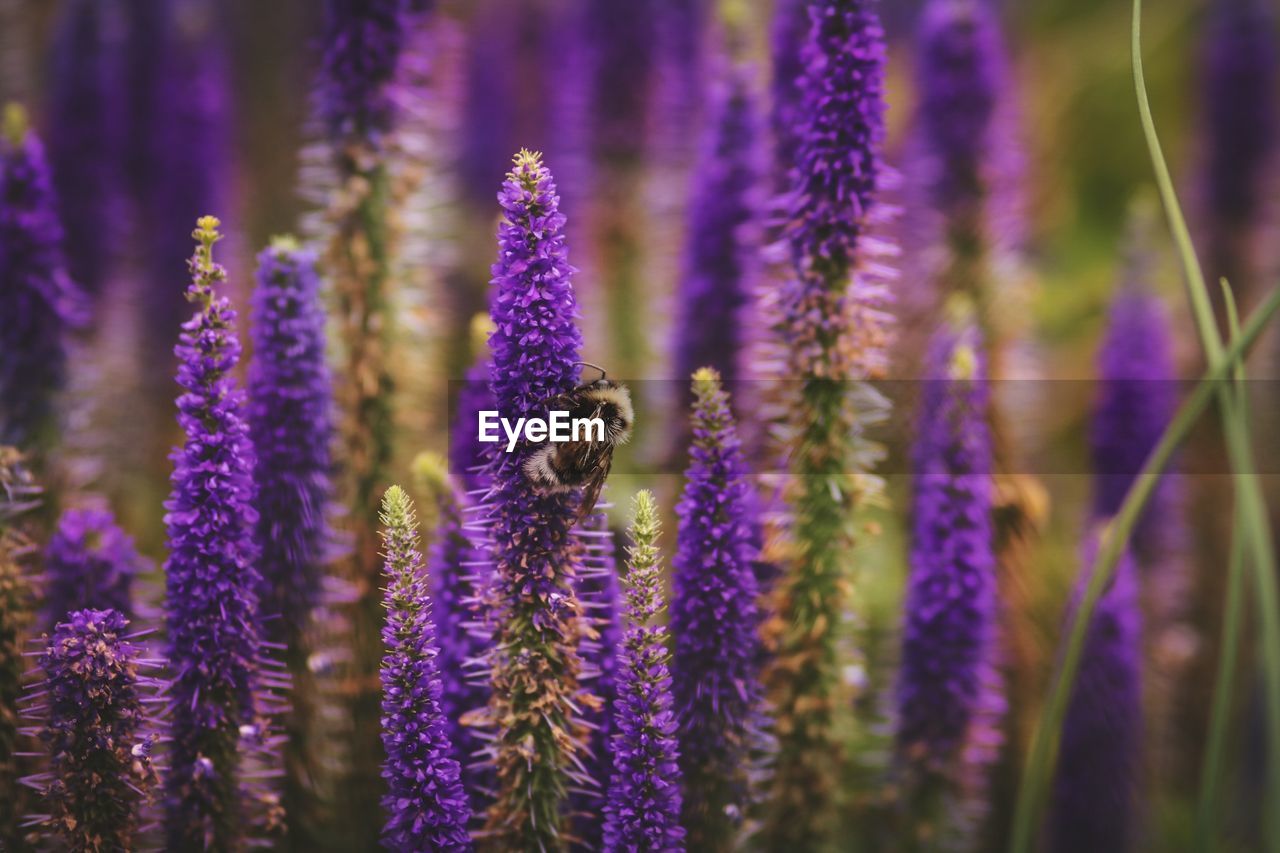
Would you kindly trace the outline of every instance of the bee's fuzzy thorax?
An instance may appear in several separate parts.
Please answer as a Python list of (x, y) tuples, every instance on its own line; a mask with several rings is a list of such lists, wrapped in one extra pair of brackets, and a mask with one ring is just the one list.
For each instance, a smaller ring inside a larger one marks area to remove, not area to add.
[(616, 444), (623, 444), (630, 440), (634, 418), (634, 410), (629, 390), (626, 386), (609, 380), (601, 380), (588, 389), (585, 395), (603, 404), (613, 406), (616, 411), (616, 416), (605, 418), (610, 433), (609, 440)]

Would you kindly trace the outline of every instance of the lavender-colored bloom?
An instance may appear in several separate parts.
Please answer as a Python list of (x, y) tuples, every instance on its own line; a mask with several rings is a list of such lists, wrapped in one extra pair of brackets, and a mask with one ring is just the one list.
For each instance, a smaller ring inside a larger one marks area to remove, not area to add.
[(1238, 228), (1254, 219), (1265, 196), (1263, 177), (1268, 166), (1273, 165), (1280, 122), (1276, 101), (1280, 79), (1280, 52), (1276, 43), (1274, 6), (1264, 0), (1217, 0), (1211, 13), (1204, 80), (1208, 139), (1208, 200), (1211, 213), (1224, 227)]
[[(1178, 402), (1171, 323), (1161, 300), (1134, 279), (1123, 284), (1111, 305), (1108, 324), (1098, 358), (1100, 385), (1090, 429), (1092, 467), (1096, 473), (1093, 513), (1103, 519), (1118, 512), (1129, 487), (1174, 415)], [(1141, 569), (1149, 569), (1168, 556), (1178, 512), (1177, 480), (1162, 476), (1147, 507), (1132, 532), (1131, 547)], [(1139, 268), (1132, 272), (1141, 277), (1147, 270)]]
[[(167, 0), (151, 10), (147, 0), (141, 0), (135, 15), (145, 18), (145, 26), (130, 48), (151, 56), (148, 65), (140, 55), (131, 60), (156, 78), (139, 82), (143, 88), (134, 97), (152, 100), (137, 107), (150, 123), (137, 143), (143, 146), (140, 177), (141, 231), (147, 236), (143, 257), (145, 266), (143, 310), (156, 350), (147, 356), (157, 387), (169, 379), (172, 363), (168, 348), (188, 310), (173, 276), (191, 250), (184, 228), (174, 228), (175, 223), (193, 221), (206, 211), (225, 207), (232, 183), (230, 163), (231, 113), (230, 69), (223, 21), (215, 7), (192, 0)], [(147, 28), (154, 28), (156, 41), (140, 44)]]
[(808, 8), (808, 0), (777, 0), (771, 27), (772, 93), (771, 124), (774, 136), (775, 162), (784, 179), (793, 165), (798, 133), (802, 125), (803, 103), (802, 76), (804, 72), (803, 50), (808, 38), (811, 23)]
[[(887, 402), (861, 380), (883, 374), (888, 317), (881, 308), (887, 294), (874, 263), (878, 243), (863, 239), (877, 214), (872, 210), (882, 168), (880, 154), (884, 133), (884, 35), (872, 0), (823, 0), (809, 4), (810, 31), (802, 53), (804, 71), (800, 80), (787, 234), (794, 270), (780, 294), (776, 327), (785, 351), (789, 379), (799, 380), (789, 418), (794, 434), (786, 449), (793, 475), (787, 496), (789, 541), (794, 544), (776, 596), (781, 628), (775, 664), (769, 674), (779, 740), (761, 843), (772, 849), (806, 849), (823, 845), (833, 822), (841, 759), (838, 717), (847, 700), (837, 643), (846, 614), (847, 571), (855, 533), (849, 521), (857, 504), (878, 488), (872, 469), (881, 452), (865, 438), (868, 427), (885, 416)], [(810, 819), (794, 819), (802, 810)]]
[(393, 126), (396, 111), (391, 85), (396, 76), (406, 37), (409, 8), (406, 0), (328, 0), (320, 87), (317, 92), (318, 109), (334, 140), (356, 140), (376, 145)]
[(42, 720), (37, 731), (49, 754), (48, 771), (35, 779), (49, 814), (39, 824), (64, 849), (80, 851), (126, 850), (135, 848), (141, 811), (158, 779), (149, 755), (155, 736), (143, 702), (156, 681), (139, 673), (141, 649), (125, 634), (129, 622), (119, 611), (86, 609), (72, 612), (56, 628), (39, 660), (45, 679), (32, 685), (35, 704), (25, 712)]
[(583, 0), (584, 23), (583, 36), (593, 53), (592, 70), (593, 93), (589, 113), (592, 124), (592, 153), (597, 162), (612, 165), (634, 165), (642, 154), (650, 112), (650, 82), (654, 63), (656, 27), (653, 5), (656, 0), (641, 0), (620, 4), (606, 0)]
[(51, 631), (73, 611), (89, 608), (115, 610), (127, 619), (133, 613), (132, 590), (135, 576), (146, 570), (148, 564), (138, 553), (131, 537), (122, 530), (109, 510), (99, 506), (67, 510), (62, 515), (45, 551), (44, 594), (47, 631)]
[(757, 264), (758, 247), (759, 187), (763, 171), (760, 153), (760, 130), (757, 108), (747, 68), (733, 68), (717, 95), (713, 122), (697, 165), (690, 209), (690, 227), (678, 297), (680, 312), (675, 341), (675, 375), (688, 376), (701, 366), (713, 367), (730, 383), (737, 377), (746, 333), (743, 311), (751, 296)]
[[(874, 9), (874, 0), (823, 0), (810, 6), (812, 29), (802, 55), (805, 70), (801, 78), (803, 114), (798, 117), (796, 160), (793, 175), (795, 192), (792, 211), (795, 220), (790, 237), (795, 262), (802, 279), (819, 278), (827, 287), (840, 288), (851, 266), (872, 205), (881, 168), (880, 150), (884, 135), (884, 33)], [(839, 322), (834, 316), (826, 322)]]
[(323, 565), (332, 542), (326, 516), (331, 493), (331, 384), (325, 357), (325, 316), (314, 252), (299, 248), (291, 239), (282, 238), (258, 255), (257, 286), (253, 295), (252, 358), (248, 378), (249, 405), (248, 412), (249, 433), (256, 458), (254, 471), (258, 516), (256, 536), (260, 554), (259, 567), (264, 583), (261, 595), (261, 613), (272, 616), (273, 638), (292, 646), (299, 642), (319, 595)]
[(0, 442), (22, 446), (34, 440), (48, 427), (52, 412), (52, 395), (64, 383), (66, 368), (64, 337), (67, 327), (80, 322), (81, 296), (69, 279), (62, 252), (63, 230), (57, 215), (57, 204), (42, 144), (28, 126), (24, 109), (12, 104), (5, 108), (3, 129), (0, 133), (0, 281), (5, 282), (0, 302), (0, 350), (6, 354), (0, 362)]
[(258, 602), (262, 579), (257, 569), (254, 530), (258, 517), (253, 505), (253, 453), (244, 416), (245, 400), (233, 375), (242, 350), (234, 329), (235, 312), (226, 298), (214, 290), (225, 278), (225, 271), (212, 260), (212, 245), (219, 239), (217, 218), (203, 217), (193, 235), (199, 243), (189, 266), (194, 280), (186, 293), (198, 310), (184, 326), (175, 352), (179, 359), (178, 382), (185, 391), (178, 399), (179, 421), (185, 435), (185, 445), (173, 453), (172, 493), (165, 505), (170, 555), (165, 565), (168, 644), (173, 680), (165, 824), (168, 846), (173, 849), (235, 848), (245, 837), (249, 791), (239, 778), (241, 729), (262, 735), (265, 709), (257, 691), (264, 684)]
[(992, 444), (987, 421), (989, 398), (979, 336), (973, 325), (959, 329), (943, 328), (931, 345), (912, 461), (914, 486), (909, 588), (906, 595), (902, 658), (897, 694), (897, 744), (899, 757), (917, 784), (924, 778), (940, 778), (958, 786), (972, 773), (973, 755), (965, 751), (981, 733), (979, 727), (990, 721), (989, 689), (993, 675), (997, 619), (997, 577), (993, 527)]
[[(1061, 852), (1088, 850), (1122, 851), (1129, 849), (1133, 836), (1137, 787), (1142, 765), (1141, 622), (1136, 566), (1128, 554), (1120, 560), (1110, 586), (1098, 601), (1089, 625), (1072, 694), (1063, 723), (1048, 833), (1050, 850)], [(1079, 596), (1089, 576), (1087, 572), (1080, 577)], [(1093, 553), (1086, 553), (1086, 565), (1094, 565)]]
[(652, 493), (642, 490), (636, 497), (628, 561), (626, 604), (627, 627), (622, 641), (613, 718), (612, 771), (605, 808), (602, 848), (607, 851), (683, 851), (685, 830), (679, 824), (681, 808), (681, 780), (677, 746), (677, 727), (668, 668), (668, 630), (654, 622), (666, 607), (658, 545), (661, 523)]
[(992, 122), (997, 106), (1003, 71), (1003, 57), (998, 20), (988, 0), (931, 0), (924, 10), (917, 38), (917, 76), (920, 93), (919, 112), (922, 136), (932, 158), (928, 180), (934, 204), (948, 212), (977, 202), (984, 193), (983, 163), (989, 158)]
[(418, 532), (413, 505), (403, 490), (393, 485), (384, 496), (382, 515), (387, 582), (384, 598), (387, 615), (382, 635), (385, 648), (380, 675), (382, 686), (382, 740), (386, 755), (382, 773), (388, 789), (382, 803), (387, 815), (382, 838), (388, 849), (407, 852), (427, 850), (471, 850), (471, 844), (466, 827), (472, 814), (460, 781), (460, 769), (447, 736), (448, 728), (440, 703), (442, 686), (436, 658), (439, 654), (427, 587), (428, 581), (417, 546)]
[(684, 776), (683, 822), (691, 849), (718, 849), (731, 839), (746, 806), (747, 760), (760, 708), (761, 693), (758, 681), (760, 615), (754, 565), (758, 553), (753, 544), (755, 499), (726, 394), (715, 371), (702, 368), (694, 374), (693, 438), (684, 491), (677, 507), (679, 521), (674, 569), (671, 628), (675, 638), (673, 657), (673, 691), (680, 738), (680, 766)]
[[(494, 591), (497, 631), (493, 642), (491, 719), (498, 727), (495, 743), (498, 796), (489, 816), (488, 829), (500, 834), (499, 844), (523, 849), (556, 848), (562, 844), (562, 807), (583, 736), (575, 711), (581, 664), (576, 648), (582, 614), (572, 585), (577, 560), (571, 531), (579, 502), (578, 494), (538, 494), (520, 469), (529, 450), (499, 455), (492, 467), (490, 527), (497, 565)], [(531, 416), (552, 396), (572, 389), (578, 381), (581, 335), (575, 323), (576, 308), (555, 185), (539, 156), (522, 150), (499, 195), (505, 215), (499, 230), (499, 261), (493, 266), (491, 383), (497, 408), (509, 418)]]
[(66, 230), (67, 261), (73, 279), (93, 295), (100, 293), (110, 268), (113, 224), (118, 221), (120, 196), (118, 155), (119, 126), (118, 117), (123, 104), (107, 30), (108, 20), (107, 5), (95, 0), (74, 0), (64, 11), (57, 36), (51, 71), (49, 118), (49, 157), (59, 201), (60, 218)]
[(481, 497), (480, 491), (487, 488), (488, 479), (483, 470), (488, 460), (484, 446), (478, 441), (476, 430), (479, 412), (483, 410), (494, 410), (496, 406), (489, 382), (489, 362), (487, 357), (478, 360), (470, 369), (458, 392), (448, 454), (449, 470), (461, 485), (465, 493), (472, 497)]

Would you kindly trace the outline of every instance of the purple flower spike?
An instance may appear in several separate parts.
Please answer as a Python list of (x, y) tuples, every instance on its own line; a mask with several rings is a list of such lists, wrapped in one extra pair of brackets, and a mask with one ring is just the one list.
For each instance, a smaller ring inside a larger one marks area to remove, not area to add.
[(49, 754), (48, 771), (34, 779), (49, 815), (40, 821), (40, 829), (58, 842), (59, 849), (82, 851), (135, 849), (141, 812), (158, 780), (149, 755), (155, 739), (144, 704), (157, 682), (139, 673), (141, 648), (128, 641), (128, 620), (116, 610), (77, 610), (58, 625), (39, 660), (45, 679), (32, 685), (33, 704), (25, 712), (41, 721), (37, 731)]
[(1208, 139), (1208, 201), (1215, 223), (1226, 228), (1239, 228), (1253, 221), (1264, 198), (1265, 170), (1274, 164), (1280, 124), (1276, 103), (1280, 78), (1280, 52), (1276, 43), (1274, 6), (1264, 0), (1216, 0), (1210, 19), (1204, 81)]
[(677, 744), (677, 727), (668, 668), (668, 630), (654, 623), (666, 607), (659, 550), (660, 522), (656, 503), (651, 492), (641, 491), (636, 495), (626, 580), (626, 630), (622, 641), (613, 718), (612, 751), (613, 770), (606, 801), (602, 848), (607, 851), (684, 851), (684, 831), (679, 822), (681, 807), (681, 781)]
[(264, 741), (266, 705), (257, 691), (270, 683), (263, 668), (258, 602), (262, 579), (257, 569), (254, 530), (258, 517), (253, 505), (253, 453), (244, 416), (245, 401), (233, 375), (242, 350), (234, 329), (235, 310), (214, 288), (225, 279), (225, 270), (212, 259), (212, 246), (220, 237), (217, 218), (202, 217), (193, 236), (199, 243), (189, 265), (193, 280), (186, 294), (198, 310), (185, 325), (175, 352), (179, 359), (178, 382), (185, 391), (177, 401), (186, 444), (173, 453), (172, 493), (165, 505), (170, 554), (165, 566), (169, 658), (174, 675), (166, 788), (165, 829), (170, 849), (235, 848), (244, 841), (253, 791), (240, 781), (242, 733), (249, 732), (253, 741)]
[(60, 205), (61, 220), (66, 228), (68, 265), (73, 279), (91, 294), (99, 295), (110, 271), (114, 223), (119, 221), (122, 188), (118, 181), (121, 126), (118, 117), (125, 106), (107, 32), (110, 6), (94, 0), (75, 0), (65, 8), (58, 32), (51, 71), (49, 156)]
[(932, 0), (924, 10), (918, 36), (918, 75), (921, 97), (919, 112), (923, 124), (922, 131), (933, 158), (929, 181), (935, 204), (946, 212), (979, 202), (984, 194), (983, 164), (989, 157), (990, 133), (1002, 83), (1003, 52), (997, 18), (988, 0)]
[[(1141, 280), (1149, 276), (1149, 263), (1141, 251), (1131, 262), (1130, 279), (1123, 284), (1111, 304), (1108, 324), (1098, 358), (1100, 385), (1090, 430), (1091, 456), (1095, 475), (1094, 514), (1100, 518), (1111, 518), (1118, 510), (1132, 482), (1174, 415), (1178, 402), (1171, 322), (1159, 297), (1147, 290)], [(1176, 479), (1165, 475), (1159, 482), (1149, 504), (1132, 532), (1131, 548), (1142, 571), (1155, 567), (1177, 547), (1179, 501)]]
[(71, 612), (91, 607), (117, 611), (127, 619), (133, 612), (132, 590), (135, 577), (147, 569), (147, 562), (138, 553), (131, 538), (118, 526), (112, 513), (102, 506), (68, 510), (63, 513), (45, 551), (44, 595), (45, 603), (45, 624), (50, 632)]
[(747, 68), (735, 67), (717, 93), (712, 125), (696, 168), (691, 203), (689, 236), (678, 297), (680, 308), (675, 347), (675, 370), (682, 377), (705, 365), (715, 369), (730, 383), (738, 376), (747, 327), (743, 313), (755, 285), (760, 202), (759, 191), (764, 168), (761, 155), (758, 111)]
[[(1134, 837), (1134, 822), (1139, 776), (1142, 770), (1141, 621), (1136, 568), (1128, 554), (1120, 562), (1109, 589), (1099, 599), (1088, 630), (1072, 695), (1063, 724), (1048, 833), (1049, 849), (1058, 853), (1088, 850), (1128, 850)], [(1087, 549), (1085, 565), (1093, 565), (1096, 542)], [(1080, 579), (1078, 596), (1088, 581), (1087, 571)]]
[(387, 615), (382, 635), (385, 648), (380, 675), (382, 686), (382, 740), (386, 755), (382, 775), (389, 789), (382, 802), (387, 814), (382, 841), (392, 851), (467, 851), (472, 847), (466, 827), (472, 814), (460, 781), (460, 767), (447, 736), (448, 726), (440, 705), (442, 686), (438, 666), (435, 627), (431, 619), (427, 578), (417, 546), (418, 530), (413, 505), (404, 491), (393, 485), (384, 496), (382, 516), (387, 582), (384, 599)]
[(694, 375), (693, 439), (684, 490), (677, 508), (679, 523), (673, 573), (671, 628), (675, 638), (673, 657), (673, 692), (680, 737), (680, 766), (684, 776), (683, 821), (691, 850), (717, 849), (735, 834), (746, 805), (748, 757), (760, 714), (761, 691), (758, 680), (760, 615), (754, 567), (758, 554), (753, 513), (756, 503), (726, 394), (715, 371), (701, 368)]
[(772, 101), (771, 122), (774, 136), (775, 162), (784, 176), (793, 166), (797, 141), (796, 136), (801, 124), (803, 97), (801, 85), (804, 71), (803, 50), (808, 38), (810, 27), (808, 0), (780, 0), (775, 4), (771, 32), (772, 77), (771, 82)]
[(843, 287), (838, 278), (847, 274), (854, 262), (858, 241), (866, 226), (882, 167), (880, 153), (884, 135), (884, 33), (874, 9), (874, 0), (822, 0), (809, 6), (812, 28), (802, 55), (805, 70), (801, 78), (803, 113), (799, 118), (794, 183), (792, 247), (797, 268), (805, 279), (816, 278), (829, 285)]
[(0, 281), (5, 282), (0, 302), (0, 350), (6, 354), (0, 362), (0, 443), (24, 446), (41, 438), (51, 426), (53, 394), (63, 385), (66, 369), (64, 338), (68, 326), (81, 323), (82, 297), (68, 277), (62, 252), (63, 232), (43, 146), (28, 126), (25, 110), (12, 103), (5, 108), (0, 138)]
[(946, 326), (933, 340), (928, 358), (928, 380), (918, 416), (918, 433), (913, 453), (914, 495), (909, 587), (906, 595), (902, 658), (897, 694), (897, 752), (906, 777), (909, 817), (922, 833), (935, 830), (945, 815), (929, 797), (937, 794), (971, 809), (979, 805), (985, 767), (993, 758), (995, 719), (1000, 710), (996, 690), (997, 575), (993, 526), (992, 445), (987, 420), (989, 400), (979, 334), (973, 325), (956, 330)]
[(300, 248), (291, 238), (280, 238), (258, 255), (257, 288), (253, 294), (252, 361), (248, 372), (249, 432), (256, 458), (254, 473), (258, 509), (257, 542), (261, 552), (259, 564), (264, 583), (261, 598), (261, 613), (272, 617), (272, 639), (294, 647), (300, 642), (309, 617), (318, 600), (324, 565), (333, 541), (326, 517), (331, 495), (332, 390), (325, 352), (325, 317), (314, 253)]
[(328, 0), (325, 48), (321, 72), (321, 84), (317, 94), (320, 114), (327, 124), (331, 138), (363, 141), (375, 144), (393, 127), (396, 112), (391, 88), (405, 44), (409, 6), (406, 0)]
[[(575, 493), (547, 494), (535, 492), (521, 469), (529, 451), (498, 454), (491, 468), (493, 481), (488, 516), (496, 566), (493, 594), (496, 629), (491, 660), (493, 689), (488, 718), (497, 728), (494, 744), (498, 791), (486, 828), (498, 835), (497, 845), (522, 849), (555, 849), (563, 845), (563, 807), (570, 783), (590, 784), (574, 770), (586, 734), (577, 716), (582, 664), (576, 648), (583, 616), (572, 584), (578, 568), (577, 546), (571, 534), (579, 499)], [(497, 409), (509, 418), (531, 416), (553, 395), (571, 390), (578, 380), (581, 336), (575, 322), (577, 312), (563, 234), (565, 222), (553, 180), (538, 154), (521, 151), (499, 197), (505, 215), (499, 230), (499, 261), (493, 266), (491, 384)]]

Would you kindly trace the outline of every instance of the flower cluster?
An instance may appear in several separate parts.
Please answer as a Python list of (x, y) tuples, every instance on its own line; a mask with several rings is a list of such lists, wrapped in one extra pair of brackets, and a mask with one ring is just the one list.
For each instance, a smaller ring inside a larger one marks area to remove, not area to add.
[(604, 850), (683, 851), (684, 829), (680, 826), (681, 782), (677, 742), (677, 727), (668, 668), (668, 631), (655, 623), (666, 607), (658, 546), (660, 523), (657, 506), (651, 492), (642, 491), (636, 495), (626, 578), (626, 626), (620, 657), (612, 737), (613, 768), (606, 801), (603, 834)]
[(69, 279), (63, 255), (63, 231), (43, 146), (29, 127), (24, 109), (13, 104), (6, 106), (0, 136), (0, 280), (6, 282), (0, 300), (0, 350), (7, 354), (0, 362), (0, 442), (22, 446), (40, 438), (50, 424), (53, 393), (62, 386), (66, 373), (65, 331), (82, 320), (81, 295)]
[(392, 127), (396, 111), (391, 89), (405, 44), (409, 6), (406, 0), (329, 0), (320, 88), (317, 93), (318, 107), (332, 137), (376, 143)]
[(185, 325), (175, 351), (179, 359), (178, 382), (185, 392), (178, 398), (179, 421), (185, 436), (184, 446), (173, 453), (172, 494), (165, 504), (170, 553), (165, 565), (168, 654), (173, 675), (165, 828), (170, 848), (235, 847), (246, 836), (247, 805), (252, 795), (240, 777), (242, 734), (259, 741), (265, 739), (264, 703), (258, 694), (268, 681), (263, 669), (258, 594), (262, 581), (256, 566), (257, 550), (254, 545), (253, 452), (244, 415), (245, 401), (233, 375), (242, 350), (234, 329), (236, 313), (215, 289), (225, 278), (225, 270), (213, 261), (211, 249), (220, 236), (216, 217), (202, 217), (193, 235), (199, 245), (190, 263), (193, 279), (187, 293), (197, 312)]
[[(577, 651), (583, 616), (573, 586), (579, 558), (571, 532), (579, 503), (576, 493), (542, 494), (532, 489), (521, 468), (528, 450), (518, 450), (493, 462), (488, 516), (494, 544), (496, 623), (492, 660), (492, 696), (489, 715), (498, 728), (494, 744), (498, 792), (487, 826), (511, 847), (553, 849), (560, 846), (561, 810), (585, 734), (576, 716), (582, 662)], [(577, 312), (554, 180), (538, 154), (521, 151), (499, 195), (505, 215), (499, 229), (499, 258), (493, 269), (490, 379), (496, 407), (508, 417), (533, 415), (547, 399), (576, 385), (581, 336), (575, 324)]]
[(382, 688), (382, 739), (386, 757), (382, 775), (389, 789), (382, 799), (388, 817), (383, 832), (384, 844), (396, 851), (438, 850), (443, 851), (468, 850), (472, 847), (466, 829), (471, 813), (460, 780), (460, 769), (447, 735), (449, 729), (440, 705), (442, 687), (437, 659), (436, 630), (431, 618), (427, 578), (417, 546), (418, 532), (413, 505), (403, 490), (393, 485), (384, 496), (382, 517), (387, 580), (384, 602), (388, 614), (382, 634), (385, 650), (380, 673)]
[(748, 757), (759, 720), (761, 696), (758, 677), (760, 615), (754, 565), (758, 553), (753, 543), (755, 499), (726, 394), (715, 371), (702, 368), (694, 374), (693, 438), (684, 491), (677, 507), (679, 522), (673, 569), (674, 596), (670, 622), (675, 639), (672, 662), (673, 692), (680, 736), (680, 764), (684, 777), (683, 822), (691, 850), (722, 845), (736, 830), (746, 806)]
[(52, 631), (70, 612), (87, 608), (113, 610), (128, 618), (134, 613), (133, 586), (135, 577), (146, 570), (147, 564), (138, 553), (131, 537), (120, 528), (111, 512), (100, 505), (80, 509), (69, 509), (63, 513), (45, 550), (44, 593), (46, 630)]
[(72, 612), (56, 628), (39, 660), (45, 678), (30, 687), (35, 701), (24, 712), (40, 721), (37, 732), (49, 755), (48, 771), (34, 780), (50, 813), (40, 824), (66, 849), (79, 851), (135, 849), (142, 810), (158, 780), (150, 755), (156, 736), (146, 706), (149, 694), (158, 686), (155, 680), (139, 673), (141, 649), (129, 640), (127, 619), (119, 611), (86, 609)]
[(912, 460), (913, 480), (912, 533), (897, 700), (897, 751), (905, 775), (911, 818), (922, 839), (936, 832), (944, 814), (930, 797), (943, 794), (952, 805), (976, 806), (965, 797), (983, 790), (984, 767), (994, 759), (996, 717), (1001, 709), (996, 685), (997, 581), (993, 517), (992, 444), (986, 418), (989, 399), (979, 333), (970, 322), (957, 327), (945, 326), (932, 341)]

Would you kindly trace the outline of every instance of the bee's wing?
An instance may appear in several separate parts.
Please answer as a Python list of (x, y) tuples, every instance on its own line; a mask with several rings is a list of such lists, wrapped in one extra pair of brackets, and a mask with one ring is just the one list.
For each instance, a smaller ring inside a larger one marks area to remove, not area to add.
[(602, 490), (611, 469), (613, 454), (611, 448), (603, 448), (595, 453), (594, 466), (589, 477), (584, 483), (576, 522), (579, 522), (591, 514), (597, 503)]

